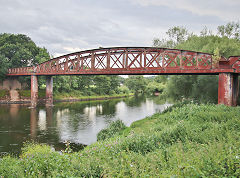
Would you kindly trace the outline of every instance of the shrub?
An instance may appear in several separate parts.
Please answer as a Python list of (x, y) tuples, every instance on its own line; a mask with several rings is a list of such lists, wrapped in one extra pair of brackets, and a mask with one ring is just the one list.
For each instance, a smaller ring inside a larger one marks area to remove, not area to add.
[(112, 122), (109, 126), (109, 127), (100, 131), (97, 135), (97, 139), (98, 141), (108, 139), (106, 138), (110, 138), (117, 134), (121, 131), (125, 129), (126, 127), (124, 123), (120, 120), (119, 120)]
[(0, 176), (3, 177), (23, 177), (24, 173), (24, 168), (21, 163), (21, 161), (17, 158), (12, 157), (8, 156), (4, 156), (6, 157), (0, 158)]
[(25, 169), (25, 175), (33, 177), (46, 177), (54, 175), (54, 174), (59, 176), (62, 175), (71, 175), (71, 168), (68, 167), (70, 164), (69, 154), (62, 154), (53, 150), (51, 147), (43, 144), (27, 143), (29, 144), (25, 144), (24, 148), (22, 149), (22, 153), (20, 157), (22, 159), (22, 163)]
[(118, 86), (118, 90), (120, 94), (129, 94), (130, 92), (129, 88), (127, 86), (123, 85), (119, 87)]
[(6, 97), (7, 94), (8, 96), (8, 91), (6, 90), (0, 90), (0, 98), (2, 98)]

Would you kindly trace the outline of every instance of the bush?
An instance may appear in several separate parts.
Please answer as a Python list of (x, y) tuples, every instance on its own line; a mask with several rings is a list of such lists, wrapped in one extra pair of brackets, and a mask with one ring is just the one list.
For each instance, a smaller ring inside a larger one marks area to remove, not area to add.
[(54, 175), (60, 176), (65, 175), (71, 176), (71, 168), (67, 167), (70, 163), (70, 158), (68, 154), (60, 153), (55, 151), (49, 146), (42, 144), (29, 143), (25, 145), (23, 149), (20, 158), (22, 159), (22, 163), (24, 167), (25, 175), (32, 177), (46, 177)]
[(130, 92), (129, 88), (127, 86), (123, 85), (119, 87), (118, 86), (118, 90), (120, 94), (129, 94)]
[(97, 139), (98, 141), (108, 139), (106, 138), (110, 138), (118, 134), (118, 133), (126, 128), (125, 124), (120, 120), (119, 120), (112, 122), (109, 126), (109, 127), (100, 131), (97, 135)]
[(24, 168), (21, 163), (21, 161), (17, 158), (12, 157), (8, 156), (4, 156), (6, 157), (0, 158), (0, 176), (3, 177), (23, 177), (24, 175)]
[(2, 98), (6, 97), (7, 94), (8, 96), (8, 91), (6, 90), (0, 90), (0, 98)]

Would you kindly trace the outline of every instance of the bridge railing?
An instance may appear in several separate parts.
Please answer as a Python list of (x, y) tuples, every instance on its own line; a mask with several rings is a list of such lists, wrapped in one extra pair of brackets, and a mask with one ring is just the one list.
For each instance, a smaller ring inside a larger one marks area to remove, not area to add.
[(14, 74), (27, 75), (31, 75), (34, 71), (34, 67), (21, 67), (19, 68), (14, 68), (8, 69), (8, 74)]
[[(112, 73), (116, 74), (133, 73), (157, 73), (163, 71), (170, 71), (173, 73), (184, 73), (184, 71), (188, 73), (193, 73), (201, 71), (207, 73), (211, 73), (211, 72), (221, 68), (219, 61), (214, 59), (211, 54), (197, 52), (163, 48), (145, 47), (117, 47), (115, 48), (104, 48), (82, 51), (58, 57), (45, 62), (33, 67), (10, 69), (9, 74), (29, 75), (30, 73), (34, 73), (37, 75), (46, 75), (91, 74), (108, 74)], [(236, 70), (240, 72), (239, 63), (239, 57), (232, 57), (228, 60), (223, 57), (220, 60), (223, 61), (222, 65), (225, 66), (233, 65)]]
[(236, 74), (237, 73), (240, 73), (240, 56), (233, 56), (229, 57), (229, 65), (231, 65), (233, 69), (235, 69)]
[(176, 50), (156, 48), (116, 48), (114, 49), (104, 49), (88, 51), (70, 54), (65, 56), (58, 57), (46, 62), (41, 64), (36, 67), (36, 73), (44, 74), (49, 73), (70, 73), (80, 71), (95, 71), (112, 70), (110, 71), (119, 70), (135, 70), (168, 69), (210, 69), (214, 67), (212, 61), (212, 57), (210, 54)]

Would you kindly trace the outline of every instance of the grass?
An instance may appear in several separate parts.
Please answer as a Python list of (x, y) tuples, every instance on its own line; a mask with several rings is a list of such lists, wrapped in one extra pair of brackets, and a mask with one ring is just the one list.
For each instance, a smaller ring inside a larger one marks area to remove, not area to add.
[(121, 133), (121, 131), (123, 131), (126, 127), (124, 123), (120, 120), (118, 120), (116, 121), (111, 123), (108, 128), (104, 129), (101, 130), (97, 135), (97, 139), (98, 141), (105, 140), (114, 136)]
[[(106, 99), (122, 97), (129, 96), (133, 95), (133, 93), (126, 94), (122, 94), (104, 95), (99, 95), (85, 96), (79, 91), (73, 91), (71, 92), (63, 92), (65, 93), (54, 92), (54, 99), (57, 100), (64, 100), (73, 99), (84, 100), (101, 99)], [(20, 98), (26, 98), (30, 99), (31, 97), (31, 90), (18, 90)], [(38, 97), (41, 98), (45, 98), (46, 94), (46, 92), (44, 89), (40, 89), (38, 92)], [(8, 96), (8, 91), (6, 90), (0, 90), (0, 98), (4, 98), (7, 94)]]
[(58, 100), (73, 99), (87, 100), (100, 98), (109, 99), (107, 98), (120, 97), (129, 96), (133, 95), (132, 93), (128, 94), (121, 94), (105, 95), (97, 95), (85, 96), (79, 91), (72, 91), (74, 92), (65, 93), (67, 92), (61, 93), (57, 93), (59, 92), (54, 93), (54, 99)]
[[(87, 147), (83, 150), (78, 152), (64, 152), (60, 153), (52, 150), (50, 146), (35, 144), (29, 144), (24, 147), (20, 158), (5, 156), (0, 161), (0, 176), (7, 177), (239, 177), (240, 173), (240, 107), (229, 107), (221, 105), (209, 105), (185, 104), (183, 105), (174, 106), (164, 113), (160, 114), (158, 113), (139, 121), (133, 123), (130, 127), (112, 132), (108, 132), (107, 137)], [(107, 129), (117, 128), (117, 126), (111, 126)]]
[[(31, 90), (18, 90), (20, 98), (31, 98)], [(38, 97), (41, 98), (45, 98), (46, 94), (45, 92), (47, 91), (43, 90), (38, 90)]]

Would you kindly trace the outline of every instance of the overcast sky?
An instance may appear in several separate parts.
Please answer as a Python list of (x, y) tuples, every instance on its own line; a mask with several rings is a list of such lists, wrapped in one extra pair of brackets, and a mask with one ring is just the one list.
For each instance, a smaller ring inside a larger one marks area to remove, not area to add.
[(231, 21), (239, 21), (240, 17), (240, 0), (0, 0), (0, 33), (20, 33), (28, 35), (38, 46), (47, 48), (50, 53), (55, 56), (72, 52), (100, 47), (125, 46), (152, 46), (152, 40), (156, 37), (161, 38), (165, 37), (165, 32), (170, 28), (174, 26), (183, 26), (193, 32), (198, 33), (206, 26), (213, 31), (219, 26)]

